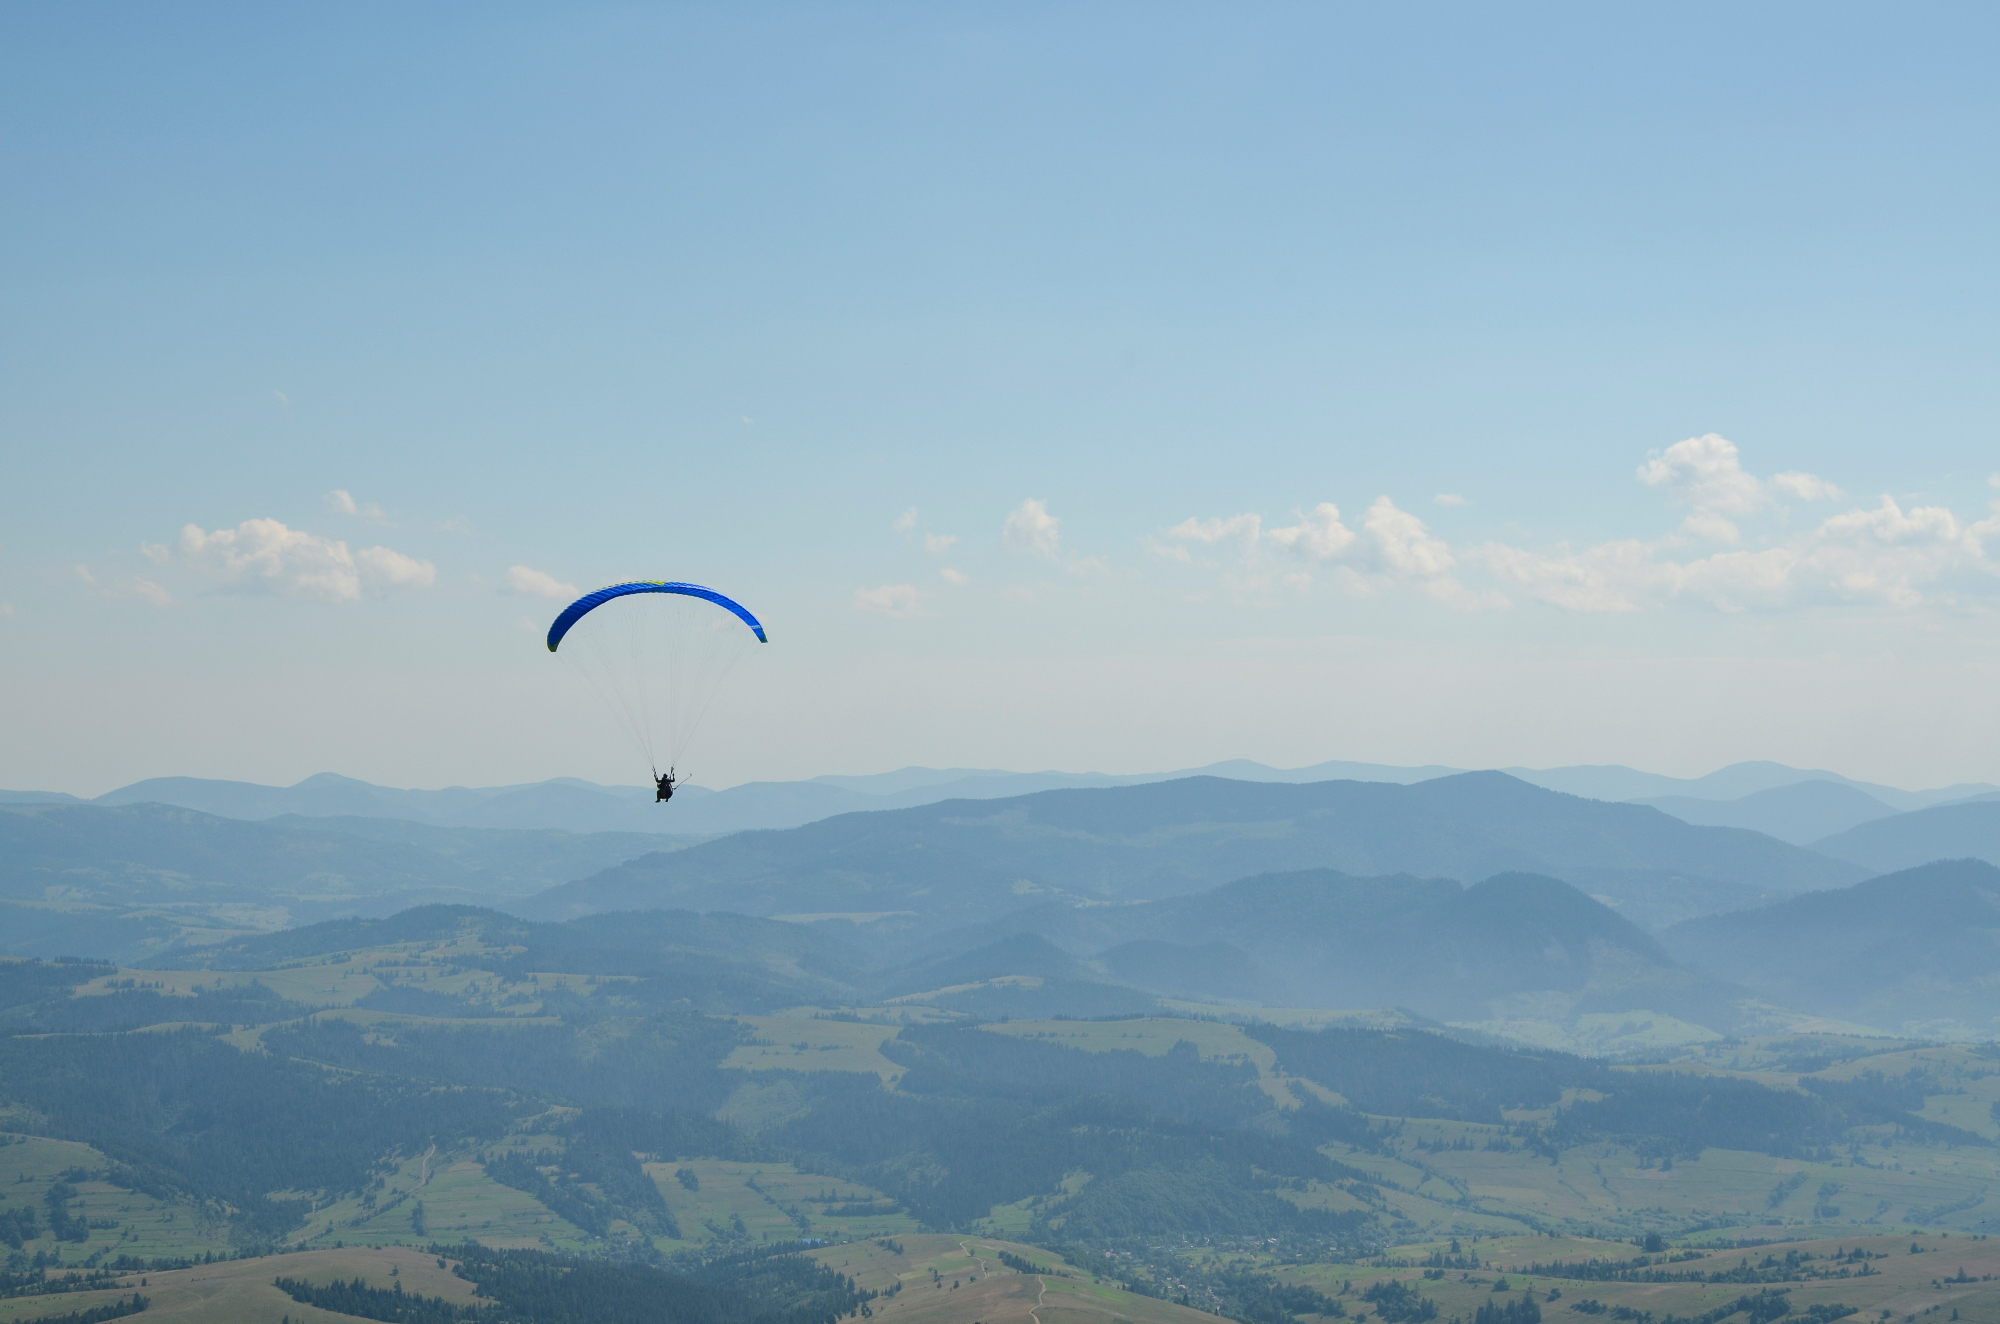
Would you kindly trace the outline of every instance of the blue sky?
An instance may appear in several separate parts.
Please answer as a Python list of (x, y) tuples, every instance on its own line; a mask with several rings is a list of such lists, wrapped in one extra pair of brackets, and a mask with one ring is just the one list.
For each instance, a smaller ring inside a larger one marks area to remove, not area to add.
[(664, 575), (717, 584), (757, 607), (774, 639), (720, 701), (695, 770), (709, 784), (927, 764), (1138, 771), (1232, 758), (1478, 764), (1620, 762), (1686, 774), (1766, 756), (1912, 786), (2000, 777), (1996, 199), (1995, 13), (1987, 7), (964, 5), (154, 7), (66, 3), (1, 11), (0, 273), (0, 785), (92, 791), (170, 772), (282, 782), (327, 769), (398, 785), (637, 778), (627, 746), (538, 643), (561, 588)]

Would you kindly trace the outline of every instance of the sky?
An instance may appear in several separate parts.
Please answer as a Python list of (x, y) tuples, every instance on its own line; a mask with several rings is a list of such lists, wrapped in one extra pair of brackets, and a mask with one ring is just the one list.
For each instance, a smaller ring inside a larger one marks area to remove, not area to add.
[(717, 697), (686, 771), (708, 786), (925, 765), (1145, 772), (1233, 758), (1486, 766), (1621, 763), (1684, 776), (1764, 758), (1910, 787), (2000, 779), (2000, 252), (2000, 88), (1989, 72), (2000, 16), (1991, 6), (964, 4), (146, 6), (81, 2), (0, 7), (0, 787), (93, 793), (162, 774), (287, 783), (326, 770), (397, 786), (640, 779), (629, 740), (541, 640), (569, 592), (639, 577), (705, 582), (752, 605), (771, 633)]

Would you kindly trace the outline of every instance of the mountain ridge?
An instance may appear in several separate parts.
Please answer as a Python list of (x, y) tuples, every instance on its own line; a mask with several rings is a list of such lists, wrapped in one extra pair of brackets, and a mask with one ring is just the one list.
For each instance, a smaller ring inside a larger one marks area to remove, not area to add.
[[(666, 810), (655, 806), (648, 786), (608, 786), (565, 777), (541, 782), (478, 788), (458, 786), (429, 790), (385, 787), (332, 773), (318, 773), (288, 787), (188, 777), (147, 778), (88, 800), (62, 792), (0, 791), (0, 803), (125, 804), (151, 800), (227, 817), (258, 819), (285, 814), (403, 818), (436, 826), (554, 828), (572, 831), (638, 831), (696, 835), (797, 826), (848, 811), (913, 807), (946, 799), (1008, 798), (1047, 789), (1130, 786), (1205, 775), (1260, 782), (1355, 780), (1407, 784), (1468, 772), (1445, 765), (1402, 766), (1336, 760), (1286, 770), (1238, 758), (1190, 769), (1138, 774), (1015, 772), (993, 769), (908, 767), (881, 774), (824, 776), (793, 782), (751, 782), (719, 790), (688, 783)], [(1679, 796), (1701, 801), (1727, 801), (1802, 782), (1828, 782), (1849, 787), (1901, 812), (2000, 792), (2000, 786), (1973, 783), (1913, 792), (1770, 762), (1737, 763), (1698, 778), (1684, 779), (1613, 765), (1497, 769), (1533, 785), (1610, 802)]]
[[(1081, 900), (1151, 899), (1201, 889), (1254, 873), (1329, 866), (1359, 877), (1406, 872), (1475, 882), (1504, 872), (1532, 872), (1557, 877), (1637, 911), (1673, 915), (1676, 897), (1758, 898), (1856, 882), (1865, 871), (1743, 829), (1696, 827), (1644, 806), (1608, 804), (1544, 790), (1495, 771), (1399, 785), (1367, 782), (1251, 783), (1199, 777), (1132, 787), (1046, 791), (1004, 800), (957, 800), (908, 809), (840, 816), (791, 829), (734, 834), (669, 855), (637, 858), (520, 903), (520, 914), (553, 920), (604, 909), (725, 907), (766, 914), (908, 913), (904, 926), (975, 923), (1054, 895)], [(1739, 908), (1702, 899), (1695, 909)]]

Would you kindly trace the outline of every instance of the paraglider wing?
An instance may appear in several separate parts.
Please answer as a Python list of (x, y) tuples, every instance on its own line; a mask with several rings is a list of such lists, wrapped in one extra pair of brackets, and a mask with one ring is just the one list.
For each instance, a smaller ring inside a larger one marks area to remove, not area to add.
[(547, 647), (580, 673), (635, 742), (665, 803), (671, 792), (659, 784), (663, 765), (670, 771), (681, 763), (723, 683), (738, 664), (769, 639), (759, 620), (738, 602), (706, 586), (672, 581), (636, 581), (611, 585), (582, 596), (565, 608), (547, 631)]
[(676, 594), (705, 599), (729, 610), (749, 627), (760, 642), (768, 642), (765, 630), (755, 616), (739, 603), (709, 588), (689, 583), (640, 581), (605, 587), (583, 596), (565, 608), (550, 627), (547, 638), (548, 651), (556, 652), (563, 638), (577, 621), (601, 604), (626, 595), (646, 593)]

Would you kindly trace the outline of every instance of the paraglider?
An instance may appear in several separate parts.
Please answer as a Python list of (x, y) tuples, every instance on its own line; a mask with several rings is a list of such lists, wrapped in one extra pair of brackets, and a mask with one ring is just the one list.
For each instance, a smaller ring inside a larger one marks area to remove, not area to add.
[[(754, 645), (769, 642), (764, 627), (748, 609), (725, 595), (701, 585), (668, 581), (636, 581), (609, 586), (580, 597), (559, 614), (546, 635), (548, 651), (572, 659), (634, 740), (650, 767), (657, 803), (670, 802), (679, 779), (675, 771), (723, 682)], [(657, 767), (660, 761), (670, 765), (663, 775)]]

